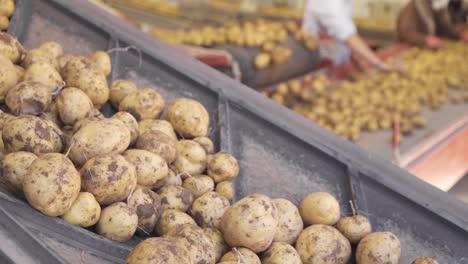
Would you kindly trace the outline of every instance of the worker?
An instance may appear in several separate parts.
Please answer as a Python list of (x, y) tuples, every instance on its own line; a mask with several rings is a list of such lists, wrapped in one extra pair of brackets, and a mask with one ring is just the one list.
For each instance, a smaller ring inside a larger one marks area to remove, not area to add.
[(414, 45), (425, 46), (431, 48), (439, 48), (443, 45), (441, 38), (458, 39), (468, 42), (468, 33), (463, 28), (456, 25), (456, 23), (465, 23), (466, 9), (467, 4), (462, 0), (411, 0), (401, 11), (398, 19), (397, 26), (398, 39), (403, 42), (407, 42)]
[[(352, 60), (359, 68), (363, 69), (367, 65), (373, 66), (381, 70), (387, 71), (400, 70), (402, 69), (396, 65), (390, 65), (381, 60), (371, 49), (361, 37), (358, 33), (352, 18), (352, 0), (308, 0), (306, 5), (303, 26), (304, 31), (320, 39), (319, 44), (320, 55), (325, 59), (329, 59), (336, 65), (344, 64)], [(329, 36), (333, 39), (329, 39), (323, 36)]]

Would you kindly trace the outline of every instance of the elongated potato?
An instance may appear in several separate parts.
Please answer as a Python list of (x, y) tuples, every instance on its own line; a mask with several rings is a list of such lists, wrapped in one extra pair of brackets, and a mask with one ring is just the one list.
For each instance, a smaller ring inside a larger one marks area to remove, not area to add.
[(158, 194), (157, 194), (150, 189), (145, 187), (137, 186), (131, 195), (127, 198), (127, 203), (130, 208), (135, 211), (138, 217), (138, 228), (137, 233), (143, 236), (147, 236), (151, 234), (154, 230), (157, 223), (160, 217), (162, 208), (161, 207), (161, 199)]
[(91, 62), (95, 65), (93, 65), (95, 69), (96, 69), (106, 76), (107, 76), (111, 73), (112, 67), (111, 61), (110, 57), (108, 53), (103, 51), (97, 51), (91, 55), (90, 58)]
[(208, 170), (208, 175), (217, 183), (224, 181), (232, 181), (238, 176), (239, 172), (239, 166), (237, 160), (233, 156), (226, 153), (221, 153), (221, 152), (214, 155), (210, 160), (207, 166)]
[(301, 202), (299, 208), (301, 216), (303, 220), (306, 225), (319, 224), (333, 225), (339, 220), (340, 216), (340, 207), (338, 202), (335, 197), (328, 193), (322, 192), (315, 192), (317, 193), (312, 193), (305, 197)]
[(129, 162), (134, 165), (136, 169), (137, 179), (137, 184), (150, 188), (158, 188), (168, 173), (168, 168), (167, 164), (162, 157), (148, 151), (135, 149), (131, 149), (126, 151), (122, 154), (125, 159)]
[(71, 208), (61, 217), (66, 221), (72, 224), (81, 226), (82, 227), (89, 227), (95, 225), (99, 221), (101, 213), (101, 208), (99, 204), (91, 193), (87, 192), (80, 192), (76, 199), (73, 203)]
[(219, 228), (220, 222), (221, 224), (221, 219), (230, 204), (228, 200), (224, 197), (220, 195), (215, 192), (207, 192), (195, 200), (191, 206), (190, 213), (199, 226), (203, 228)]
[(16, 63), (21, 60), (22, 57), (25, 50), (17, 40), (16, 38), (15, 38), (11, 35), (7, 33), (1, 32), (0, 35), (0, 55), (2, 55), (8, 58), (12, 63)]
[(6, 96), (5, 102), (8, 107), (13, 114), (18, 115), (38, 115), (42, 113), (47, 111), (51, 103), (52, 99), (51, 93), (49, 91), (48, 87), (41, 83), (37, 82), (21, 82), (14, 87), (9, 90)]
[(399, 239), (393, 234), (389, 232), (376, 232), (367, 235), (360, 241), (356, 250), (356, 264), (396, 264), (400, 263), (401, 247)]
[(205, 170), (207, 161), (206, 154), (203, 148), (197, 143), (193, 141), (189, 140), (182, 140), (176, 143), (177, 156), (173, 164), (177, 171), (177, 172), (182, 174), (186, 173), (190, 175), (196, 175), (201, 174)]
[(101, 216), (97, 224), (96, 229), (99, 234), (107, 238), (115, 241), (122, 242), (129, 240), (133, 236), (136, 231), (138, 223), (138, 217), (136, 213), (123, 202), (118, 202), (110, 205), (102, 210)]
[(172, 264), (193, 263), (191, 256), (184, 244), (180, 243), (180, 239), (175, 238), (171, 237), (153, 237), (145, 240), (139, 243), (133, 250), (129, 255), (126, 260), (126, 264)]
[(192, 99), (184, 98), (180, 98), (175, 101), (169, 106), (168, 111), (168, 120), (173, 126), (177, 133), (182, 137), (188, 139), (205, 136), (208, 134), (209, 122), (209, 115), (207, 111), (203, 105), (196, 101)]
[(167, 185), (163, 187), (158, 190), (158, 194), (161, 196), (162, 210), (171, 209), (176, 209), (185, 212), (189, 209), (193, 201), (193, 196), (191, 192), (180, 186)]
[(172, 229), (185, 224), (189, 224), (196, 225), (195, 221), (187, 214), (179, 210), (173, 209), (165, 209), (167, 210), (163, 210), (155, 230), (157, 235), (162, 236), (164, 236)]
[(178, 140), (174, 130), (172, 126), (168, 121), (164, 120), (157, 120), (147, 119), (145, 120), (141, 120), (139, 123), (139, 127), (141, 135), (142, 134), (146, 132), (153, 131), (159, 131), (165, 134), (171, 138), (175, 141), (177, 141)]
[(138, 90), (136, 86), (133, 82), (125, 80), (116, 80), (112, 82), (110, 89), (110, 95), (109, 99), (112, 105), (115, 109), (118, 109), (119, 107), (120, 102), (128, 95)]
[(156, 119), (160, 117), (164, 109), (164, 100), (160, 94), (156, 90), (152, 88), (143, 88), (129, 94), (120, 102), (119, 107), (119, 111), (125, 111), (131, 113), (138, 121), (146, 119)]
[(302, 260), (296, 250), (290, 244), (283, 242), (276, 242), (271, 245), (269, 249), (262, 254), (262, 264), (302, 264)]
[(88, 116), (93, 108), (93, 103), (85, 93), (81, 90), (77, 88), (70, 87), (62, 90), (56, 101), (57, 106), (59, 115), (62, 122), (67, 125), (72, 125), (78, 121)]
[(136, 145), (137, 148), (149, 151), (162, 157), (169, 164), (173, 163), (176, 158), (177, 154), (176, 143), (177, 142), (170, 137), (163, 133), (159, 131), (149, 131), (142, 134), (138, 139)]
[(206, 193), (214, 190), (214, 183), (212, 179), (208, 176), (204, 175), (199, 175), (201, 176), (195, 176), (189, 177), (185, 179), (182, 186), (188, 190), (191, 191), (194, 196), (194, 198), (197, 198), (201, 196)]
[(29, 168), (32, 163), (38, 157), (34, 154), (29, 152), (20, 151), (18, 152), (14, 152), (6, 155), (3, 160), (2, 171), (2, 176), (7, 186), (11, 190), (18, 194), (23, 195), (23, 180)]
[(221, 263), (233, 261), (232, 262), (238, 263), (255, 264), (261, 264), (260, 258), (256, 255), (256, 253), (247, 248), (241, 248), (236, 248), (226, 253), (221, 259)]
[(20, 77), (14, 65), (8, 58), (3, 55), (1, 55), (1, 49), (0, 52), (0, 99), (4, 99), (8, 91), (16, 85)]
[(130, 113), (126, 112), (118, 112), (111, 117), (114, 118), (121, 120), (127, 127), (130, 132), (131, 137), (130, 144), (130, 145), (134, 145), (140, 134), (139, 131), (139, 126), (137, 121), (136, 120)]
[(65, 214), (71, 207), (80, 192), (80, 176), (70, 160), (62, 154), (54, 153), (48, 153), (37, 158), (31, 165), (28, 171), (24, 177), (23, 188), (26, 198), (30, 205), (34, 208), (49, 216), (59, 216)]
[(229, 200), (231, 200), (233, 199), (235, 194), (235, 190), (232, 182), (228, 181), (224, 181), (219, 183), (216, 185), (216, 192), (223, 196)]
[(167, 235), (173, 237), (177, 237), (181, 238), (181, 241), (185, 246), (188, 250), (191, 256), (194, 263), (215, 263), (216, 255), (214, 244), (210, 238), (206, 236), (203, 230), (199, 226), (189, 224), (185, 224), (170, 230)]
[(298, 208), (294, 204), (289, 201), (285, 199), (272, 199), (278, 210), (278, 227), (274, 238), (274, 242), (284, 242), (293, 245), (296, 241), (297, 238), (303, 229), (303, 222), (300, 215)]
[(46, 86), (51, 94), (64, 85), (64, 82), (61, 76), (54, 66), (47, 62), (43, 61), (39, 61), (30, 65), (26, 70), (23, 76), (23, 81), (34, 82), (38, 82)]
[(229, 249), (228, 245), (227, 245), (222, 236), (222, 234), (218, 229), (212, 228), (204, 228), (203, 230), (206, 236), (211, 239), (214, 245), (215, 249), (215, 251), (216, 261), (220, 261), (221, 258)]

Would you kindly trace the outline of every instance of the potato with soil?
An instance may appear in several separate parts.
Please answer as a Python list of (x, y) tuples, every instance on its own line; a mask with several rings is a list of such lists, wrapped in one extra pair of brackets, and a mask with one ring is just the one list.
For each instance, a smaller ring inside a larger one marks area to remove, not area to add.
[(300, 213), (305, 225), (320, 224), (330, 225), (334, 225), (340, 218), (340, 207), (338, 202), (335, 197), (328, 193), (324, 192), (316, 192), (308, 195), (302, 200), (299, 207)]
[(285, 199), (273, 199), (274, 204), (275, 204), (278, 211), (278, 225), (273, 242), (284, 242), (293, 245), (299, 235), (303, 229), (303, 222), (300, 215), (298, 208), (294, 204), (289, 201)]
[(214, 152), (214, 145), (211, 139), (207, 137), (197, 137), (192, 140), (200, 144), (203, 148), (207, 154), (213, 154)]
[(29, 82), (25, 81), (18, 84), (9, 90), (7, 94), (5, 99), (5, 103), (14, 115), (38, 115), (42, 113), (47, 111), (50, 105), (52, 100), (52, 96), (47, 86), (41, 83), (37, 82)]
[(139, 243), (127, 257), (126, 262), (128, 264), (172, 264), (193, 263), (190, 255), (184, 244), (180, 243), (180, 239), (169, 237), (152, 237), (145, 240)]
[(224, 240), (222, 236), (222, 234), (218, 229), (212, 228), (204, 228), (203, 230), (206, 236), (211, 239), (214, 245), (215, 251), (215, 257), (216, 261), (220, 261), (221, 257), (228, 251), (229, 251), (229, 247)]
[(189, 224), (196, 225), (195, 221), (187, 214), (179, 210), (173, 209), (167, 209), (162, 211), (161, 215), (155, 229), (156, 234), (159, 236), (165, 236), (170, 230), (182, 225), (187, 224)]
[(228, 181), (224, 181), (217, 184), (216, 187), (215, 191), (229, 200), (231, 200), (233, 199), (235, 194), (235, 190), (232, 182)]
[(54, 41), (49, 41), (44, 43), (38, 48), (50, 57), (54, 59), (58, 59), (59, 57), (64, 55), (63, 47), (58, 43)]
[(190, 213), (198, 225), (203, 228), (219, 228), (220, 223), (223, 216), (225, 212), (230, 205), (229, 201), (224, 197), (220, 195), (215, 192), (207, 192), (195, 200), (191, 206)]
[(134, 116), (138, 121), (146, 119), (156, 119), (160, 117), (164, 109), (164, 100), (160, 94), (156, 90), (152, 88), (143, 88), (129, 94), (123, 98), (119, 105), (119, 111), (124, 111), (128, 112)]
[(130, 113), (126, 112), (117, 112), (111, 117), (117, 119), (123, 122), (126, 126), (130, 132), (131, 137), (130, 144), (130, 145), (134, 145), (136, 142), (140, 134), (139, 131), (139, 126), (137, 121), (136, 120)]
[(204, 149), (197, 143), (191, 140), (182, 140), (176, 143), (177, 156), (173, 164), (179, 174), (187, 174), (192, 176), (202, 174), (206, 167), (207, 159), (206, 153)]
[(141, 134), (136, 143), (136, 148), (144, 150), (149, 151), (160, 156), (169, 164), (173, 163), (177, 156), (176, 141), (162, 132), (158, 131), (149, 131)]
[(89, 59), (93, 63), (93, 67), (100, 72), (106, 76), (107, 76), (111, 73), (112, 67), (111, 61), (110, 57), (108, 53), (103, 51), (97, 51), (91, 55)]
[(27, 200), (32, 207), (49, 216), (59, 216), (64, 214), (68, 211), (79, 194), (80, 190), (80, 176), (70, 160), (62, 154), (54, 153), (48, 153), (37, 158), (30, 166), (28, 172), (24, 175), (23, 188), (24, 193)]
[(32, 49), (27, 51), (25, 54), (24, 58), (21, 63), (21, 65), (24, 69), (28, 69), (32, 64), (43, 62), (52, 65), (56, 70), (60, 70), (59, 69), (58, 61), (54, 58), (49, 55), (46, 51), (39, 48), (35, 48), (37, 49)]
[(168, 174), (168, 168), (167, 164), (163, 158), (155, 154), (148, 151), (136, 149), (129, 149), (122, 154), (125, 159), (130, 163), (134, 165), (136, 169), (137, 179), (137, 184), (150, 188), (157, 188), (161, 186), (164, 179)]
[(208, 174), (213, 180), (217, 183), (224, 181), (232, 181), (238, 176), (239, 172), (239, 166), (237, 160), (233, 156), (226, 153), (221, 152), (214, 155), (207, 164)]
[(182, 186), (182, 180), (180, 176), (180, 175), (174, 173), (174, 172), (171, 168), (170, 170), (169, 168), (167, 177), (164, 178), (161, 184), (162, 184), (162, 186), (172, 185), (177, 186)]
[(274, 238), (278, 223), (278, 213), (275, 205), (269, 197), (259, 194), (253, 194), (242, 199), (227, 209), (223, 216), (219, 227), (223, 235), (226, 242), (232, 247), (245, 247), (257, 253), (266, 250), (270, 245)]
[(159, 194), (161, 198), (162, 210), (172, 209), (176, 209), (185, 212), (189, 209), (192, 204), (193, 200), (193, 196), (191, 192), (180, 186), (167, 185), (169, 186), (164, 186), (158, 190), (158, 194)]
[(111, 119), (105, 119), (97, 121), (93, 121), (85, 125), (75, 133), (71, 140), (72, 147), (70, 151), (69, 157), (77, 166), (81, 166), (88, 160), (96, 156), (112, 154), (119, 154), (126, 150), (130, 143), (130, 138), (131, 136), (129, 131), (123, 122), (117, 119)]
[(133, 82), (125, 80), (116, 80), (114, 81), (113, 81), (110, 87), (110, 94), (109, 99), (110, 101), (112, 106), (116, 109), (120, 108), (119, 107), (120, 102), (128, 95), (138, 90), (136, 86)]
[(23, 181), (24, 177), (27, 173), (30, 166), (37, 157), (35, 154), (28, 152), (21, 151), (17, 152), (14, 152), (6, 155), (2, 162), (2, 177), (7, 187), (14, 192), (18, 194), (23, 195)]
[(261, 258), (262, 264), (302, 264), (301, 258), (295, 249), (290, 244), (283, 242), (276, 242), (271, 245), (269, 249), (263, 253)]
[(299, 236), (296, 243), (296, 249), (304, 264), (313, 264), (317, 263), (332, 264), (347, 264), (351, 256), (351, 246), (348, 240), (337, 230), (331, 226), (318, 224), (317, 225), (313, 225), (305, 229)]
[(4, 56), (0, 55), (0, 99), (4, 99), (8, 91), (15, 86), (18, 82), (20, 78), (16, 69), (14, 65), (9, 59)]
[(21, 60), (22, 57), (25, 51), (24, 49), (18, 41), (11, 35), (7, 33), (1, 32), (0, 35), (0, 55), (2, 55), (8, 58), (12, 63), (16, 63)]
[(256, 255), (256, 253), (247, 248), (236, 248), (226, 253), (221, 259), (221, 263), (228, 262), (232, 261), (236, 263), (255, 264), (261, 264), (260, 258)]
[(190, 139), (197, 137), (207, 136), (210, 122), (208, 113), (204, 106), (200, 103), (192, 99), (184, 98), (180, 98), (175, 101), (169, 106), (167, 116), (168, 114), (168, 120), (172, 125), (177, 133), (183, 138)]
[(141, 235), (148, 235), (153, 232), (161, 214), (161, 199), (158, 194), (157, 194), (150, 189), (145, 187), (137, 186), (131, 195), (127, 198), (127, 203), (130, 208), (135, 211), (138, 217), (138, 228), (137, 232)]
[(73, 125), (78, 121), (87, 117), (91, 112), (94, 106), (92, 102), (86, 94), (81, 90), (77, 88), (70, 87), (62, 90), (56, 100), (57, 108), (60, 118), (63, 123), (67, 125)]
[(214, 190), (214, 183), (212, 179), (208, 176), (204, 175), (198, 175), (200, 176), (195, 176), (189, 177), (185, 179), (182, 186), (188, 190), (191, 191), (195, 199), (201, 196), (206, 193)]
[(14, 65), (15, 70), (17, 74), (18, 80), (21, 80), (24, 75), (25, 71), (26, 70), (22, 67), (18, 65)]
[(97, 224), (96, 229), (97, 233), (111, 240), (122, 242), (129, 240), (133, 236), (137, 229), (138, 221), (138, 217), (135, 211), (133, 210), (123, 202), (118, 202), (110, 205), (102, 210), (101, 216)]
[(48, 125), (52, 132), (51, 135), (51, 140), (54, 147), (53, 152), (61, 153), (63, 149), (64, 146), (63, 141), (64, 135), (61, 129), (53, 121), (49, 120), (44, 120), (44, 122)]
[(157, 120), (147, 119), (145, 120), (141, 120), (139, 123), (140, 134), (144, 134), (145, 132), (154, 131), (159, 131), (165, 134), (171, 138), (175, 141), (179, 140), (178, 139), (172, 126), (168, 121), (164, 120)]
[(433, 258), (427, 257), (421, 257), (416, 259), (410, 264), (439, 264), (439, 262)]
[(195, 225), (189, 224), (185, 224), (173, 229), (169, 230), (167, 236), (181, 238), (181, 241), (185, 246), (188, 250), (191, 256), (193, 263), (201, 263), (214, 264), (216, 257), (215, 247), (213, 241), (209, 237), (205, 235), (204, 231), (199, 227)]
[(30, 65), (24, 73), (23, 77), (23, 81), (34, 82), (38, 82), (46, 86), (49, 92), (51, 93), (55, 92), (60, 88), (64, 86), (64, 82), (61, 76), (58, 71), (54, 67), (54, 66), (47, 62), (43, 61), (39, 61), (34, 63)]
[(136, 187), (137, 179), (135, 167), (130, 163), (121, 155), (101, 155), (87, 161), (85, 165), (81, 168), (80, 172), (82, 179), (82, 187), (84, 190), (93, 194), (100, 205), (106, 205), (125, 200)]
[(372, 228), (370, 223), (368, 219), (361, 215), (355, 215), (357, 216), (346, 217), (339, 220), (336, 226), (339, 231), (352, 243), (355, 244), (359, 242), (363, 237), (372, 232)]
[(356, 264), (398, 264), (400, 259), (401, 251), (401, 247), (399, 239), (393, 234), (389, 232), (376, 232), (367, 235), (360, 241), (356, 250)]
[(73, 203), (71, 208), (61, 217), (66, 221), (72, 224), (81, 226), (82, 227), (89, 227), (95, 225), (99, 221), (101, 214), (101, 208), (99, 204), (91, 193), (87, 192), (80, 192), (76, 199)]

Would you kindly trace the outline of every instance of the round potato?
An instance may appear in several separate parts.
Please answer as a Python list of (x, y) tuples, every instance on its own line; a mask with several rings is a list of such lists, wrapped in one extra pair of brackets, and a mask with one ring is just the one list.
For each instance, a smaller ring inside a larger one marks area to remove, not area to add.
[(106, 205), (126, 199), (136, 186), (137, 180), (135, 167), (120, 155), (101, 155), (87, 161), (85, 165), (81, 168), (80, 172), (82, 179), (82, 187), (84, 190), (93, 194), (100, 205)]
[(14, 115), (38, 115), (46, 111), (49, 107), (51, 103), (52, 99), (51, 93), (49, 92), (47, 87), (41, 83), (35, 82), (21, 82), (14, 87), (9, 90), (6, 96), (5, 103)]
[(283, 242), (276, 242), (271, 245), (269, 249), (262, 254), (261, 260), (262, 264), (302, 264), (301, 258), (295, 249), (290, 244)]
[(210, 138), (206, 137), (197, 137), (192, 140), (200, 144), (203, 148), (207, 154), (213, 154), (214, 152), (214, 145)]
[[(4, 99), (4, 98), (9, 90), (15, 86), (18, 82), (20, 76), (19, 76), (16, 68), (12, 62), (7, 58), (5, 56), (1, 55), (0, 56), (0, 99)], [(1, 50), (0, 49), (0, 54), (1, 54)]]
[(294, 204), (289, 201), (285, 199), (272, 199), (278, 210), (278, 226), (273, 242), (284, 242), (293, 245), (299, 235), (303, 229), (303, 222), (300, 215), (298, 208)]
[(126, 112), (118, 112), (111, 117), (114, 118), (118, 119), (124, 123), (127, 127), (130, 132), (131, 138), (130, 145), (134, 145), (136, 142), (140, 134), (139, 131), (139, 126), (137, 121), (136, 120), (130, 113)]
[(87, 192), (80, 192), (76, 199), (73, 203), (71, 208), (61, 217), (66, 221), (72, 224), (81, 226), (82, 227), (89, 227), (95, 225), (99, 221), (101, 213), (101, 208), (99, 204), (91, 193)]
[[(109, 98), (109, 90), (107, 82), (105, 75), (98, 71), (92, 68), (76, 69), (71, 68), (69, 73), (68, 71), (65, 77), (66, 86), (79, 88), (85, 92), (91, 100), (95, 106), (99, 108), (106, 103)], [(70, 60), (65, 67), (65, 70), (67, 70), (72, 61)]]
[(137, 186), (131, 195), (128, 197), (127, 202), (128, 206), (135, 211), (138, 217), (138, 228), (137, 232), (141, 235), (149, 235), (153, 232), (161, 214), (161, 199), (158, 194), (157, 194), (150, 189), (145, 187)]
[(147, 119), (145, 120), (141, 120), (139, 123), (139, 127), (141, 135), (142, 134), (146, 132), (153, 131), (159, 131), (165, 134), (170, 137), (175, 141), (177, 141), (178, 140), (174, 130), (172, 126), (168, 121), (164, 120), (157, 120)]
[(358, 243), (363, 237), (372, 232), (372, 228), (370, 223), (368, 219), (361, 215), (355, 215), (357, 216), (346, 217), (339, 220), (336, 226), (339, 231), (352, 243)]
[(238, 176), (239, 172), (239, 166), (237, 160), (233, 156), (226, 153), (220, 153), (222, 152), (216, 154), (211, 158), (209, 163), (207, 164), (208, 174), (213, 180), (217, 183), (224, 181), (232, 181)]
[(235, 194), (235, 190), (232, 182), (226, 181), (222, 181), (224, 182), (221, 182), (216, 185), (216, 189), (215, 191), (229, 200), (231, 200), (233, 199)]
[(176, 143), (177, 156), (173, 164), (177, 171), (177, 172), (181, 174), (196, 175), (202, 174), (206, 167), (206, 154), (203, 148), (197, 143), (193, 141), (189, 140), (182, 140)]
[(18, 194), (23, 195), (23, 181), (24, 177), (27, 173), (30, 166), (37, 157), (35, 154), (28, 152), (21, 151), (8, 154), (3, 158), (2, 165), (2, 176), (5, 181), (6, 186), (11, 190)]
[(335, 197), (328, 193), (324, 192), (315, 192), (317, 193), (312, 193), (305, 197), (300, 204), (299, 208), (301, 216), (303, 220), (306, 225), (318, 224), (333, 225), (339, 220), (340, 216), (340, 207), (338, 202)]
[(219, 228), (220, 223), (222, 217), (230, 204), (228, 200), (224, 197), (215, 192), (207, 192), (198, 198), (194, 201), (191, 207), (190, 213), (198, 225), (203, 228)]
[(163, 210), (170, 209), (176, 209), (185, 212), (189, 209), (192, 204), (193, 200), (193, 196), (191, 192), (180, 186), (167, 185), (163, 187), (158, 190), (158, 194), (161, 196), (162, 208)]
[(157, 235), (160, 236), (165, 236), (170, 230), (182, 225), (187, 224), (189, 224), (196, 225), (195, 221), (187, 214), (178, 210), (172, 209), (166, 209), (168, 210), (163, 210), (155, 229)]
[(136, 213), (123, 202), (118, 202), (110, 205), (102, 210), (101, 216), (97, 224), (96, 229), (97, 233), (111, 240), (122, 242), (129, 240), (133, 236), (136, 231), (138, 223), (138, 217)]
[(138, 121), (146, 119), (156, 119), (160, 117), (164, 109), (164, 100), (160, 94), (156, 90), (152, 88), (143, 88), (129, 94), (123, 98), (119, 105), (119, 111), (125, 111), (131, 113)]
[(97, 51), (90, 56), (90, 60), (93, 64), (94, 68), (106, 76), (107, 76), (111, 73), (112, 67), (111, 61), (110, 57), (108, 53), (103, 51)]
[(182, 137), (188, 139), (205, 136), (208, 134), (209, 122), (209, 115), (207, 111), (203, 105), (196, 101), (192, 99), (184, 98), (180, 98), (175, 101), (169, 106), (167, 116), (168, 114), (168, 120), (172, 125), (177, 133)]
[(49, 216), (59, 216), (65, 214), (71, 207), (80, 192), (80, 175), (68, 158), (61, 154), (55, 153), (48, 153), (37, 158), (30, 166), (28, 172), (24, 175), (23, 188), (26, 199), (32, 207)]
[(77, 166), (81, 166), (89, 159), (100, 155), (113, 154), (119, 154), (126, 150), (130, 143), (130, 133), (129, 131), (123, 122), (117, 119), (105, 119), (97, 121), (93, 121), (85, 125), (75, 133), (71, 140), (72, 147), (69, 154), (70, 158)]
[(167, 177), (164, 178), (161, 184), (163, 185), (161, 186), (171, 185), (178, 186), (182, 186), (182, 180), (180, 176), (180, 175), (174, 173), (174, 172), (171, 168), (170, 170), (169, 168)]
[(235, 248), (225, 254), (221, 259), (221, 263), (228, 262), (232, 261), (236, 263), (255, 264), (261, 264), (260, 258), (256, 255), (256, 253), (247, 248)]
[(428, 257), (421, 257), (416, 259), (410, 264), (438, 264), (440, 263), (436, 260), (432, 258)]
[(180, 243), (180, 239), (175, 238), (171, 237), (153, 237), (144, 240), (138, 244), (128, 256), (126, 260), (126, 264), (171, 264), (194, 263), (191, 258), (190, 254), (183, 243)]
[(12, 63), (16, 63), (21, 60), (22, 57), (25, 50), (17, 40), (16, 38), (9, 34), (4, 32), (0, 32), (0, 55), (2, 55), (8, 58)]
[(133, 82), (125, 80), (116, 80), (112, 82), (110, 89), (110, 96), (109, 100), (110, 100), (112, 106), (116, 109), (120, 108), (119, 107), (120, 102), (128, 95), (138, 90), (136, 86)]
[(191, 256), (194, 263), (215, 263), (216, 256), (215, 247), (213, 241), (209, 237), (205, 235), (204, 231), (199, 227), (195, 225), (189, 224), (184, 224), (170, 230), (167, 235), (173, 237), (177, 237), (181, 238), (181, 241), (185, 246), (188, 250)]
[(41, 50), (52, 58), (56, 59), (63, 55), (64, 55), (63, 47), (58, 43), (54, 41), (50, 41), (42, 44), (39, 48)]
[(360, 241), (356, 250), (356, 264), (398, 264), (400, 259), (401, 252), (401, 248), (399, 239), (393, 234), (389, 232), (376, 232), (367, 235)]
[(348, 240), (336, 229), (330, 226), (318, 224), (319, 225), (313, 225), (305, 229), (298, 238), (296, 244), (296, 249), (300, 256), (304, 264), (313, 264), (317, 263), (332, 264), (347, 264), (351, 256), (351, 246)]
[(210, 238), (212, 241), (214, 245), (216, 254), (215, 253), (216, 259), (215, 257), (216, 261), (220, 261), (221, 257), (229, 250), (229, 247), (224, 240), (222, 236), (222, 234), (218, 229), (212, 228), (204, 228), (203, 230), (206, 236)]
[(257, 253), (266, 250), (272, 242), (277, 228), (278, 222), (277, 210), (270, 198), (264, 195), (256, 194), (245, 197), (227, 209), (222, 218), (221, 223), (219, 226), (225, 240), (231, 247), (246, 247)]
[(13, 15), (15, 8), (15, 2), (12, 0), (2, 0), (0, 6), (0, 14), (1, 16), (10, 17)]
[(42, 84), (48, 88), (48, 92), (51, 93), (55, 92), (59, 89), (64, 86), (64, 82), (61, 76), (54, 66), (44, 61), (39, 61), (32, 64), (28, 67), (24, 73), (23, 77), (23, 81), (32, 82), (38, 82)]
[(206, 193), (214, 190), (214, 184), (213, 180), (209, 177), (205, 175), (201, 175), (199, 176), (195, 176), (189, 177), (185, 179), (182, 186), (193, 193), (194, 198), (197, 198)]
[(137, 179), (137, 184), (150, 188), (158, 188), (161, 184), (163, 180), (168, 174), (168, 167), (166, 163), (163, 158), (155, 154), (145, 150), (131, 149), (126, 151), (122, 154), (127, 161), (134, 165), (136, 169)]
[(67, 125), (72, 125), (78, 121), (88, 116), (93, 108), (93, 103), (85, 93), (81, 90), (77, 88), (70, 87), (62, 90), (60, 94), (57, 98), (56, 102), (59, 115), (62, 122)]
[(26, 69), (28, 69), (31, 65), (36, 63), (43, 62), (47, 63), (51, 65), (56, 69), (58, 70), (59, 68), (58, 61), (47, 53), (45, 50), (37, 48), (38, 49), (34, 49), (28, 50), (23, 59), (21, 65)]
[(173, 163), (177, 156), (176, 141), (162, 132), (158, 131), (149, 131), (141, 134), (137, 141), (136, 146), (139, 149), (146, 150), (158, 155), (162, 157), (169, 164)]
[(8, 17), (4, 16), (0, 16), (0, 30), (2, 31), (6, 31), (8, 29), (9, 25), (9, 21)]

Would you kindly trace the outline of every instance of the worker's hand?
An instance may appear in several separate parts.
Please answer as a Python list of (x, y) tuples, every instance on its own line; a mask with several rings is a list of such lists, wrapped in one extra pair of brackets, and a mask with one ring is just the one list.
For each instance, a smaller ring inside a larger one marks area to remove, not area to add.
[(442, 47), (442, 41), (441, 39), (437, 37), (432, 35), (429, 35), (425, 37), (425, 45), (430, 48), (438, 48)]
[(464, 30), (466, 31), (462, 31), (460, 35), (460, 39), (463, 41), (468, 43), (468, 31)]

